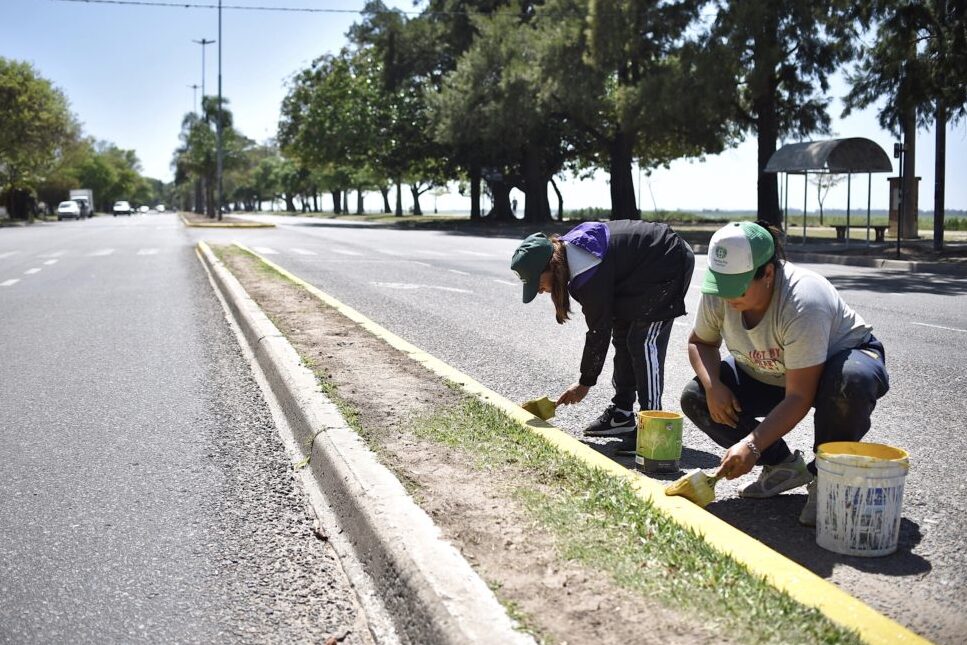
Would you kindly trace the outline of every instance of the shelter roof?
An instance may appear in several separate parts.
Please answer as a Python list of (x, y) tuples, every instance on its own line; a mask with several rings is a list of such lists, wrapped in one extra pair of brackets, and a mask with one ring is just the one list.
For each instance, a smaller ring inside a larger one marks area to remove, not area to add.
[(783, 172), (790, 173), (823, 172), (835, 174), (856, 173), (893, 172), (892, 162), (886, 152), (875, 142), (867, 138), (855, 137), (849, 138), (797, 143), (784, 145), (772, 155), (767, 164), (764, 172)]

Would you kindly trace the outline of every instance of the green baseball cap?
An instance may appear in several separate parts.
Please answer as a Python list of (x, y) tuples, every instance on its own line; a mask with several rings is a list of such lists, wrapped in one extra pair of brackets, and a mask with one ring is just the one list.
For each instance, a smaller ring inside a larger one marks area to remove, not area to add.
[(542, 233), (536, 233), (526, 237), (514, 253), (511, 264), (511, 268), (523, 282), (523, 303), (530, 303), (538, 294), (541, 273), (545, 270), (553, 254), (553, 247), (551, 241)]
[(746, 291), (758, 268), (769, 262), (775, 252), (774, 241), (769, 231), (757, 224), (748, 221), (731, 223), (716, 231), (710, 241), (708, 251), (708, 266), (701, 289), (702, 294), (709, 294), (728, 299), (741, 297)]

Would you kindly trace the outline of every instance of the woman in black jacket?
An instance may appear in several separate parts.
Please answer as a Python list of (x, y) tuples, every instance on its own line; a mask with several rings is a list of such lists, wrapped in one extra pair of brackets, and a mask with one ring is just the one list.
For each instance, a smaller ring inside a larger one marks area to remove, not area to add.
[(684, 298), (694, 267), (694, 257), (689, 245), (665, 224), (631, 220), (583, 223), (561, 237), (537, 233), (525, 239), (514, 254), (511, 266), (523, 282), (523, 302), (530, 302), (540, 293), (551, 293), (558, 323), (562, 324), (569, 319), (571, 297), (580, 304), (588, 327), (581, 363), (579, 380), (558, 397), (557, 405), (579, 403), (596, 383), (607, 355), (609, 340), (615, 348), (613, 379), (615, 394), (602, 416), (584, 430), (586, 436), (617, 436), (623, 438), (618, 452), (635, 452), (636, 416), (633, 409), (636, 396), (641, 410), (661, 409), (665, 354), (674, 318), (685, 314)]

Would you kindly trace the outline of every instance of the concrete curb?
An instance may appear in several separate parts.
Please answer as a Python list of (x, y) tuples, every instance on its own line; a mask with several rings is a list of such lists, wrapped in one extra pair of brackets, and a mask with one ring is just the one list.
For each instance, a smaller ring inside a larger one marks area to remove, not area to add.
[[(797, 262), (820, 263), (904, 271), (910, 273), (931, 273), (967, 277), (967, 264), (910, 261), (824, 253), (802, 252), (786, 248), (786, 254), (789, 259)], [(691, 246), (695, 254), (707, 254), (707, 245), (696, 244)]]
[(310, 452), (312, 473), (393, 619), (399, 636), (404, 642), (449, 644), (478, 643), (533, 643), (533, 639), (518, 631), (491, 591), (452, 544), (444, 540), (430, 518), (417, 506), (389, 470), (382, 466), (354, 431), (349, 428), (334, 404), (321, 393), (314, 374), (303, 365), (296, 351), (203, 241), (198, 244), (199, 253), (250, 347), (301, 447)]
[(189, 222), (182, 213), (177, 214), (185, 227), (199, 228), (274, 228), (275, 224), (270, 223), (250, 222)]
[(544, 439), (561, 451), (609, 474), (628, 481), (637, 494), (682, 527), (698, 533), (712, 548), (733, 558), (769, 584), (786, 593), (805, 606), (814, 607), (836, 623), (858, 632), (864, 643), (924, 643), (928, 641), (880, 613), (809, 570), (681, 497), (664, 495), (665, 483), (639, 474), (606, 457), (555, 426), (532, 415), (513, 402), (415, 346), (269, 260), (237, 243), (241, 248), (365, 329), (441, 377), (459, 385), (466, 393), (478, 397), (499, 409), (523, 427)]

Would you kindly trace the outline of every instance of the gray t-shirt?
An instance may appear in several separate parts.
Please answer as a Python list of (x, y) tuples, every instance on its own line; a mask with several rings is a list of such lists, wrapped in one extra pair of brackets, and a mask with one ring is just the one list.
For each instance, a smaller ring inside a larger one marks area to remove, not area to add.
[(870, 336), (872, 328), (842, 300), (835, 288), (823, 277), (811, 271), (786, 262), (777, 273), (778, 278), (770, 305), (761, 321), (751, 329), (745, 328), (741, 313), (728, 306), (723, 298), (702, 294), (694, 328), (695, 335), (708, 342), (716, 343), (722, 340), (742, 371), (763, 383), (784, 387), (786, 370), (805, 368), (823, 363), (835, 353), (862, 345)]

